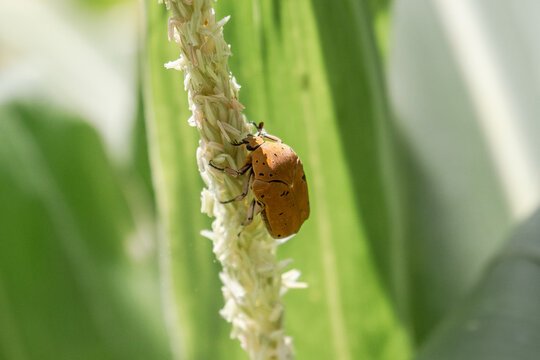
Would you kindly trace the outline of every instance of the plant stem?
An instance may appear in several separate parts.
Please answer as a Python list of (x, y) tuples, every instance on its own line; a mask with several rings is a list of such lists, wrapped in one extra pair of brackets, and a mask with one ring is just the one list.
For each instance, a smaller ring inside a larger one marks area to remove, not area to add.
[(247, 217), (247, 206), (252, 194), (246, 200), (223, 205), (218, 200), (230, 199), (241, 193), (244, 178), (234, 178), (209, 166), (209, 162), (237, 169), (241, 167), (247, 154), (245, 148), (232, 146), (230, 141), (239, 139), (251, 130), (242, 111), (244, 107), (238, 100), (239, 87), (229, 71), (228, 64), (230, 48), (223, 38), (222, 30), (229, 17), (216, 22), (212, 0), (164, 0), (172, 15), (169, 20), (169, 39), (177, 42), (180, 48), (180, 59), (167, 63), (166, 67), (183, 71), (192, 116), (189, 120), (190, 125), (197, 127), (201, 137), (197, 154), (199, 171), (208, 188), (202, 191), (202, 211), (215, 218), (211, 231), (200, 232), (214, 242), (213, 250), (222, 267), (220, 277), (224, 285), (222, 289), (225, 299), (225, 305), (220, 314), (232, 324), (231, 337), (239, 339), (242, 347), (253, 359), (293, 359), (292, 339), (284, 334), (284, 306), (281, 296), (290, 288), (306, 287), (296, 281), (300, 274), (296, 269), (282, 274), (283, 268), (289, 264), (289, 260), (278, 262), (276, 258), (277, 246), (283, 241), (277, 241), (269, 236), (264, 225), (258, 217), (246, 228), (241, 224)]

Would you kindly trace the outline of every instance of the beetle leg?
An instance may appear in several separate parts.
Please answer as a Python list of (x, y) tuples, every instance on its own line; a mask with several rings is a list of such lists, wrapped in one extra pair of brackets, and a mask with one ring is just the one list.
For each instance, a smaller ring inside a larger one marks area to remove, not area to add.
[(248, 143), (246, 139), (245, 138), (240, 141), (235, 140), (231, 141), (231, 145), (236, 146), (240, 146)]
[[(263, 204), (258, 201), (254, 199), (251, 203), (248, 212), (248, 216), (246, 220), (242, 223), (242, 226), (245, 227), (249, 225), (253, 221), (254, 217), (255, 216), (261, 213), (264, 209), (264, 204)], [(238, 236), (240, 236), (243, 230), (243, 228), (238, 234)]]
[(246, 220), (241, 225), (246, 226), (250, 224), (253, 220), (255, 216), (261, 213), (264, 209), (264, 205), (254, 199), (251, 203), (248, 212), (248, 216)]
[(248, 216), (246, 220), (241, 224), (244, 226), (246, 226), (250, 224), (253, 220), (255, 211), (256, 201), (257, 200), (253, 200), (250, 205), (248, 212)]
[(254, 215), (258, 215), (259, 214), (265, 209), (265, 205), (262, 203), (258, 201), (257, 201), (255, 206)]
[(263, 137), (277, 142), (282, 143), (282, 140), (279, 138), (275, 136), (267, 134), (263, 134)]
[(238, 170), (233, 169), (228, 167), (222, 168), (218, 167), (211, 162), (210, 160), (209, 165), (212, 167), (216, 169), (227, 173), (233, 176), (236, 176), (245, 174), (251, 167), (251, 163), (246, 164), (241, 168)]
[(249, 190), (249, 187), (251, 179), (254, 173), (252, 172), (254, 171), (250, 171), (250, 172), (245, 183), (244, 188), (242, 194), (241, 194), (234, 198), (230, 200), (226, 201), (220, 201), (220, 203), (225, 204), (230, 203), (235, 201), (239, 201), (245, 198), (246, 197)]

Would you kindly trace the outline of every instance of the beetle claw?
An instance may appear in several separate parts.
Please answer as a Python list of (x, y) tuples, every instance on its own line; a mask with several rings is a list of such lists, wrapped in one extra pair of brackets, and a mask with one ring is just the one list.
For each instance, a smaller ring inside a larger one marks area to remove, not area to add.
[(215, 165), (212, 161), (211, 159), (208, 164), (215, 169), (222, 171), (224, 171), (224, 168), (221, 168)]
[(240, 146), (247, 143), (244, 138), (243, 140), (242, 138), (242, 141), (232, 140), (230, 143), (231, 145), (236, 146)]

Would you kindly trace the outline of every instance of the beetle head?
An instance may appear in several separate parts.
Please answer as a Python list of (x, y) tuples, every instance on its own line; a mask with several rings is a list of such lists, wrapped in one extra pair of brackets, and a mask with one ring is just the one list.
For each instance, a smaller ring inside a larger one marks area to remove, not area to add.
[(235, 146), (239, 146), (245, 144), (247, 144), (246, 149), (252, 151), (256, 149), (261, 145), (264, 143), (263, 126), (263, 122), (259, 123), (259, 125), (253, 122), (250, 123), (256, 127), (258, 131), (256, 135), (248, 134), (246, 138), (242, 139), (241, 143), (235, 140), (231, 143), (231, 144)]
[(252, 151), (254, 150), (264, 143), (264, 141), (263, 137), (256, 135), (248, 134), (246, 138), (243, 139), (243, 143), (247, 144), (246, 149)]

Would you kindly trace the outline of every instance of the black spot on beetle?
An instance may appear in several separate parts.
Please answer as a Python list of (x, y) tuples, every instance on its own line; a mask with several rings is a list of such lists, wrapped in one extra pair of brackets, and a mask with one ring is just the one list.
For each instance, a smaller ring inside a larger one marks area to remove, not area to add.
[(263, 161), (262, 165), (266, 165), (265, 161), (264, 163)]
[(277, 157), (277, 154), (276, 153), (272, 154), (276, 157)]
[(256, 163), (258, 163), (258, 160), (256, 160)]
[(280, 213), (279, 214), (279, 215), (283, 215), (285, 213), (282, 212)]
[(265, 194), (261, 195), (261, 199), (262, 198), (266, 197), (263, 195)]
[(305, 174), (303, 174), (302, 179), (302, 180), (306, 181), (306, 177)]
[(279, 237), (281, 237), (281, 234), (276, 235)]
[(259, 173), (259, 176), (264, 176), (264, 173)]
[(272, 174), (268, 175), (271, 177), (274, 175)]

